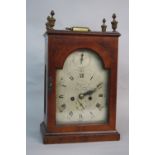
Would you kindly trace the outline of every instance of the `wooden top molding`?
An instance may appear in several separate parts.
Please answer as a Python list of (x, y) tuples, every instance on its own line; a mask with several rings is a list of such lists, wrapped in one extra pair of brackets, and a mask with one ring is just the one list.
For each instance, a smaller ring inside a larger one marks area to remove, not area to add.
[(85, 35), (92, 36), (105, 36), (114, 37), (118, 37), (122, 35), (120, 33), (115, 31), (116, 32), (101, 32), (97, 31), (85, 32), (77, 32), (62, 30), (53, 30), (55, 31), (51, 30), (52, 31), (48, 30), (44, 35), (44, 36), (49, 35), (61, 35), (59, 34), (64, 35), (83, 35), (87, 36)]

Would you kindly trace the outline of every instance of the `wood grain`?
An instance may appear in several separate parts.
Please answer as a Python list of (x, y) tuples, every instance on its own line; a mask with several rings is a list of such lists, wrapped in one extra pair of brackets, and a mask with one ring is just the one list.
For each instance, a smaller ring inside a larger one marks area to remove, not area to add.
[[(115, 140), (119, 140), (119, 133), (115, 130), (116, 122), (116, 105), (117, 83), (117, 72), (118, 42), (118, 38), (121, 34), (117, 32), (81, 32), (59, 31), (61, 30), (55, 31), (53, 30), (45, 34), (46, 42), (46, 51), (45, 58), (46, 56), (45, 62), (46, 66), (45, 99), (45, 108), (44, 123), (41, 124), (41, 130), (43, 137), (43, 143), (64, 143), (71, 142), (100, 141)], [(104, 68), (109, 70), (110, 76), (109, 75), (108, 94), (108, 110), (109, 108), (108, 115), (108, 124), (97, 124), (61, 125), (56, 125), (56, 70), (62, 68), (65, 61), (68, 56), (73, 52), (78, 49), (83, 49), (83, 48), (92, 50), (100, 57)], [(52, 90), (48, 91), (48, 84), (47, 79), (52, 78)]]

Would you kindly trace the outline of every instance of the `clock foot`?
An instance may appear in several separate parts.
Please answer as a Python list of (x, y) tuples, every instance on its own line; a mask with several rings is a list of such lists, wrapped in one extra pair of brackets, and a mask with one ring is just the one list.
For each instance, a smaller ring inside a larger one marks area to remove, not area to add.
[(45, 144), (50, 144), (67, 143), (84, 142), (89, 142), (106, 141), (116, 141), (120, 140), (120, 135), (116, 130), (112, 131), (95, 132), (84, 132), (76, 133), (78, 132), (66, 133), (50, 133), (46, 132), (46, 128), (44, 123), (43, 121), (40, 125), (40, 129), (42, 134), (43, 142)]

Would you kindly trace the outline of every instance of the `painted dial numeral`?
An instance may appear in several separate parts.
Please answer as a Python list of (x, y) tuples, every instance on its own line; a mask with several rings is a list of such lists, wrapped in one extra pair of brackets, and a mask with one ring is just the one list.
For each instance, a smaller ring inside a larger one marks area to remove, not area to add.
[(79, 76), (80, 78), (84, 78), (84, 74), (82, 73), (80, 73)]
[(60, 99), (64, 98), (64, 95), (59, 95), (59, 98), (62, 98)]
[(72, 118), (73, 115), (73, 112), (71, 111), (70, 110), (69, 114)]
[(94, 79), (93, 78), (93, 76), (91, 76), (90, 80)]
[(97, 96), (102, 97), (103, 97), (103, 94), (100, 94)]
[(69, 77), (70, 80), (74, 80), (74, 77), (72, 76)]
[(79, 119), (82, 119), (83, 118), (82, 114), (79, 114)]

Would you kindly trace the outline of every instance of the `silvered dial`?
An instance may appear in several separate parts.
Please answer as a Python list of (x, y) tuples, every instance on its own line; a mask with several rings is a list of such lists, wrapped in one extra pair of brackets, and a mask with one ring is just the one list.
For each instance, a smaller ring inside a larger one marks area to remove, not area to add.
[(99, 57), (94, 52), (85, 49), (81, 49), (76, 51), (69, 55), (64, 64), (63, 69), (57, 70), (56, 81), (56, 120), (57, 124), (73, 124), (78, 123), (76, 124), (87, 123), (106, 123), (107, 121), (108, 110), (107, 99), (108, 91), (107, 87), (108, 83), (108, 71), (103, 68), (103, 65)]

